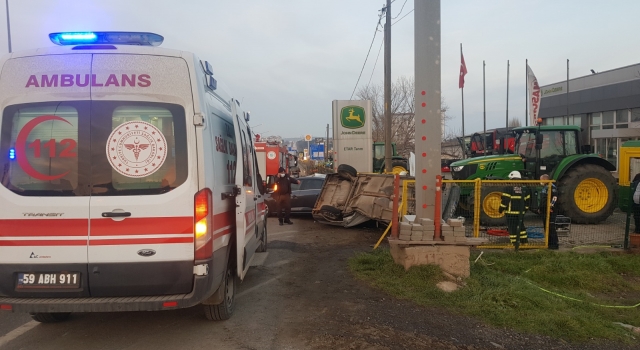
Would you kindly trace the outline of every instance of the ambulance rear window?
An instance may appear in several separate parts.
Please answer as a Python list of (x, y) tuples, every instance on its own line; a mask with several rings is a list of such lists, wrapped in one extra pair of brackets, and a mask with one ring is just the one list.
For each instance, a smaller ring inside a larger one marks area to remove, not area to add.
[(185, 110), (179, 105), (158, 103), (109, 101), (72, 101), (23, 104), (9, 106), (3, 111), (0, 135), (0, 183), (13, 192), (23, 196), (99, 196), (160, 194), (170, 191), (185, 182), (188, 174)]
[(0, 179), (3, 186), (21, 195), (28, 196), (76, 196), (85, 194), (79, 185), (82, 181), (84, 175), (78, 170), (86, 167), (80, 147), (83, 143), (87, 143), (88, 119), (82, 120), (79, 115), (88, 115), (90, 102), (55, 102), (53, 103), (37, 103), (8, 106), (3, 112), (0, 140), (0, 151), (3, 155), (0, 159)]
[(184, 109), (177, 105), (153, 103), (119, 102), (109, 102), (93, 101), (92, 106), (92, 135), (91, 139), (92, 157), (92, 195), (137, 195), (166, 193), (185, 182), (188, 173), (187, 156), (186, 125)]

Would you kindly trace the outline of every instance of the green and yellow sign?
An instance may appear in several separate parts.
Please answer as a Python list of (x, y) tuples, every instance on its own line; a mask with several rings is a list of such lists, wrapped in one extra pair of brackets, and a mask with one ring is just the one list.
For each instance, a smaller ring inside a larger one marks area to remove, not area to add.
[(347, 106), (341, 109), (340, 118), (341, 124), (344, 128), (355, 129), (363, 127), (365, 124), (365, 111), (363, 107), (357, 106)]

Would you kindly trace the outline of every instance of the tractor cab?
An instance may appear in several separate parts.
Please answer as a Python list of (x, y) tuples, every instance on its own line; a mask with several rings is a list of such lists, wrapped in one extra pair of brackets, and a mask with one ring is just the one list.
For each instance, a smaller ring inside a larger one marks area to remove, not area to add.
[(580, 154), (579, 135), (578, 136), (579, 129), (574, 126), (556, 126), (552, 129), (535, 127), (526, 127), (513, 129), (516, 136), (515, 153), (520, 155), (524, 163), (524, 177), (531, 179), (537, 179), (540, 175), (545, 174), (551, 175), (565, 157)]
[[(385, 168), (385, 142), (373, 142), (373, 172), (378, 173), (384, 172)], [(392, 142), (392, 173), (398, 173), (409, 170), (408, 169), (407, 159), (404, 158), (397, 153), (396, 144)]]

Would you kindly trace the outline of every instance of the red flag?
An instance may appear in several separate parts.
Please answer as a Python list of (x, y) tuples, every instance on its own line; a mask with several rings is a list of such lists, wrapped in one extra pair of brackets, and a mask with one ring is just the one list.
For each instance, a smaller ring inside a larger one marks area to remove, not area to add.
[(459, 83), (459, 88), (464, 88), (464, 84), (465, 82), (464, 78), (467, 73), (467, 70), (463, 54), (461, 53), (461, 62), (460, 66)]

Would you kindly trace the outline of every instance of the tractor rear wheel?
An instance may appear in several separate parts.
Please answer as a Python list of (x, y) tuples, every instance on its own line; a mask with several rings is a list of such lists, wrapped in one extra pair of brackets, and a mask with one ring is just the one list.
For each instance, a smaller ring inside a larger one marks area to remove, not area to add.
[(408, 174), (408, 169), (407, 162), (405, 161), (399, 160), (395, 160), (393, 161), (392, 162), (392, 168), (391, 173), (394, 174), (399, 174), (402, 172), (407, 172)]
[(612, 214), (616, 206), (615, 189), (615, 179), (609, 171), (597, 165), (591, 164), (580, 164), (569, 169), (561, 179), (557, 182), (558, 192), (558, 197), (559, 214), (567, 216), (574, 222), (580, 224), (595, 224), (605, 220)]
[(491, 187), (485, 187), (481, 189), (480, 212), (480, 223), (485, 226), (506, 226), (506, 217), (504, 213), (500, 213), (499, 210), (502, 198), (503, 188), (501, 187), (493, 186)]

